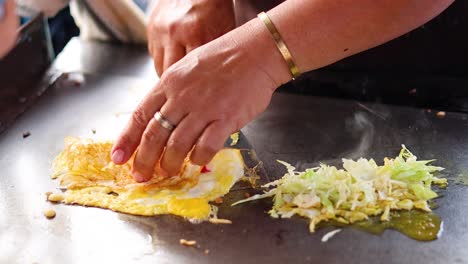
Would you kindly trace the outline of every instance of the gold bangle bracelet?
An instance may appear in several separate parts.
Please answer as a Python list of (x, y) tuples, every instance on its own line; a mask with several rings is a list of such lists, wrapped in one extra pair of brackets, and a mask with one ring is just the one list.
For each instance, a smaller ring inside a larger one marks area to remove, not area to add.
[(265, 12), (262, 12), (258, 14), (258, 18), (263, 22), (270, 33), (277, 47), (288, 66), (291, 73), (292, 77), (293, 80), (299, 76), (300, 72), (294, 61), (294, 60), (288, 48), (277, 29), (274, 25), (273, 23)]

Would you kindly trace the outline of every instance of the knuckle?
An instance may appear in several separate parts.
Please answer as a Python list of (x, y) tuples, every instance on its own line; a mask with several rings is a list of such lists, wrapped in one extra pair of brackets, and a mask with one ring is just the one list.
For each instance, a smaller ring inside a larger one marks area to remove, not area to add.
[(130, 146), (134, 144), (135, 140), (127, 134), (123, 134), (123, 136), (122, 134), (117, 142), (116, 147), (117, 148), (119, 148), (121, 146)]
[(148, 31), (156, 33), (156, 32), (160, 32), (163, 29), (166, 22), (164, 18), (165, 17), (161, 15), (157, 12), (154, 12), (151, 17), (151, 23), (148, 24)]
[(146, 169), (146, 163), (144, 162), (139, 154), (138, 152), (133, 162), (132, 169), (134, 171), (145, 171)]
[(207, 156), (211, 156), (215, 154), (218, 150), (219, 149), (214, 146), (210, 144), (204, 144), (200, 146), (200, 150), (201, 152), (206, 154)]
[(133, 161), (133, 166), (132, 166), (133, 171), (144, 171), (145, 167), (144, 163), (142, 162), (141, 162), (140, 158), (135, 158), (134, 163)]
[(174, 162), (170, 162), (166, 159), (162, 159), (164, 160), (161, 163), (161, 168), (167, 173), (172, 174), (177, 173), (177, 166), (181, 164), (174, 164)]
[(142, 161), (135, 159), (135, 160), (133, 164), (132, 173), (138, 172), (139, 174), (144, 176), (148, 174), (151, 170), (151, 166)]
[(143, 134), (143, 141), (146, 143), (154, 144), (159, 142), (158, 131), (157, 127), (156, 126), (152, 126), (145, 130), (145, 131)]
[(157, 22), (158, 21), (154, 20), (154, 23), (149, 23), (149, 24), (146, 29), (146, 32), (149, 38), (151, 39), (156, 36), (155, 35), (155, 34), (157, 31)]
[(147, 179), (151, 178), (152, 175), (154, 170), (155, 163), (156, 161), (151, 158), (149, 158), (146, 156), (141, 155), (137, 155), (133, 162), (132, 167), (132, 174), (134, 175), (137, 173), (142, 176), (142, 177)]
[(191, 162), (194, 164), (201, 166), (206, 165), (206, 162), (203, 161), (202, 158), (196, 155), (192, 155), (191, 158)]
[(193, 162), (200, 165), (203, 165), (209, 162), (214, 155), (215, 155), (218, 150), (216, 147), (210, 144), (206, 143), (202, 143), (197, 146), (197, 151), (196, 151), (194, 156), (193, 157)]
[(170, 68), (166, 71), (165, 71), (164, 75), (161, 76), (160, 82), (160, 86), (165, 87), (172, 87), (177, 81), (179, 77), (177, 73), (171, 68)]
[(189, 146), (187, 145), (189, 145), (187, 141), (182, 139), (174, 138), (175, 139), (170, 139), (167, 144), (167, 148), (174, 152), (175, 153), (182, 153), (186, 151)]
[(174, 78), (170, 68), (164, 72), (165, 73), (161, 75), (159, 82), (159, 88), (165, 90), (170, 88), (168, 87), (171, 87), (170, 83), (174, 81), (173, 80)]
[(140, 107), (138, 107), (133, 113), (131, 118), (133, 122), (138, 128), (143, 129), (145, 128), (149, 119), (149, 118), (146, 112)]
[(176, 21), (172, 21), (168, 23), (167, 23), (166, 27), (166, 31), (168, 35), (172, 38), (176, 37), (179, 31), (180, 27), (180, 23), (179, 23)]

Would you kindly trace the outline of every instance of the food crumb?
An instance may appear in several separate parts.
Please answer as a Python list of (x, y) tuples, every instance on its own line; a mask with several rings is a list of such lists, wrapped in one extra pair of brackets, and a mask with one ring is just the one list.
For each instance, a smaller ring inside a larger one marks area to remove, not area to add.
[(442, 118), (446, 116), (446, 112), (442, 111), (440, 111), (436, 113), (436, 116), (440, 118)]
[(63, 200), (64, 198), (64, 196), (62, 194), (58, 193), (51, 193), (47, 196), (47, 200), (51, 202), (59, 202)]
[(339, 232), (341, 231), (341, 229), (338, 229), (331, 231), (326, 234), (322, 237), (321, 242), (326, 242), (335, 235)]
[(246, 192), (244, 194), (245, 199), (246, 198), (247, 198), (251, 197), (250, 193)]
[(217, 224), (232, 224), (232, 221), (227, 219), (211, 218), (209, 220), (210, 223)]
[(209, 253), (209, 249), (205, 249), (204, 252), (205, 255), (208, 255)]
[(92, 128), (94, 129), (91, 129), (91, 132), (94, 134), (96, 134), (96, 129)]
[(29, 137), (31, 134), (29, 131), (25, 131), (27, 132), (23, 132), (22, 137), (25, 138)]
[(181, 245), (188, 246), (195, 246), (197, 242), (194, 240), (192, 240), (180, 239), (179, 242)]
[(43, 214), (46, 218), (51, 219), (55, 217), (56, 216), (56, 212), (52, 209), (49, 209), (51, 208), (45, 210), (44, 209)]
[(223, 201), (222, 197), (219, 197), (215, 199), (214, 202), (214, 203), (218, 204), (218, 205), (223, 203)]

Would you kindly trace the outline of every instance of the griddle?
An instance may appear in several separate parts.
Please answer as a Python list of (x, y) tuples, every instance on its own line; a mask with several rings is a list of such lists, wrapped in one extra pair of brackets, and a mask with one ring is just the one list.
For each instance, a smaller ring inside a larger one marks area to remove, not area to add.
[[(395, 231), (388, 230), (382, 235), (373, 235), (351, 228), (346, 228), (325, 244), (320, 241), (323, 235), (334, 228), (329, 227), (318, 230), (315, 234), (309, 234), (307, 221), (298, 217), (290, 219), (271, 219), (266, 212), (271, 208), (271, 201), (265, 200), (229, 207), (230, 203), (244, 196), (245, 189), (229, 193), (220, 207), (219, 217), (232, 219), (233, 225), (192, 224), (178, 217), (170, 216), (144, 217), (126, 215), (100, 209), (48, 204), (43, 193), (56, 189), (57, 184), (49, 179), (51, 161), (63, 147), (63, 140), (66, 136), (113, 137), (145, 91), (154, 85), (155, 77), (143, 73), (150, 72), (152, 65), (144, 50), (80, 41), (75, 39), (53, 65), (54, 70), (66, 71), (70, 70), (82, 75), (84, 82), (80, 87), (58, 82), (47, 90), (33, 106), (0, 135), (0, 211), (0, 263), (276, 263), (468, 263), (468, 187), (453, 184), (453, 179), (459, 174), (468, 173), (468, 114), (448, 112), (444, 118), (437, 117), (435, 112), (422, 109), (280, 93), (275, 94), (267, 111), (243, 129), (243, 134), (264, 164), (265, 172), (271, 180), (281, 177), (286, 170), (274, 161), (280, 159), (291, 163), (300, 169), (313, 166), (321, 162), (337, 165), (341, 158), (371, 157), (379, 161), (397, 155), (402, 143), (422, 159), (437, 159), (435, 164), (445, 167), (444, 176), (449, 178), (449, 187), (437, 201), (439, 207), (435, 211), (444, 221), (444, 231), (438, 240), (430, 242), (415, 241)], [(42, 215), (42, 209), (50, 207), (57, 211), (56, 219), (48, 220)], [(186, 247), (179, 244), (180, 238), (197, 241), (198, 247)], [(22, 136), (27, 130), (32, 134), (26, 138)], [(103, 61), (102, 56), (115, 59)]]

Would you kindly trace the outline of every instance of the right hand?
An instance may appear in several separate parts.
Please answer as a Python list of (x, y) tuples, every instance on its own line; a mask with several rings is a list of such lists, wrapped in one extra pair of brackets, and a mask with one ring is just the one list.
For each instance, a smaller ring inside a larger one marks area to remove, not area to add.
[(9, 52), (14, 45), (16, 41), (17, 35), (17, 29), (19, 26), (19, 22), (18, 18), (15, 13), (15, 4), (14, 0), (7, 0), (4, 4), (4, 16), (0, 18), (0, 59)]
[(157, 0), (148, 25), (148, 48), (154, 60), (155, 68), (160, 76), (170, 66), (181, 59), (192, 50), (209, 42), (221, 36), (235, 28), (235, 20), (233, 4), (233, 0)]
[[(164, 73), (155, 88), (147, 95), (134, 112), (127, 126), (116, 141), (111, 154), (115, 164), (122, 164), (127, 162), (136, 150), (132, 171), (135, 181), (142, 182), (149, 181), (160, 167), (159, 175), (173, 176), (179, 173), (185, 159), (190, 153), (190, 159), (194, 164), (206, 165), (221, 148), (231, 133), (237, 131), (265, 110), (270, 101), (273, 92), (279, 85), (291, 79), (289, 71), (263, 23), (256, 19), (194, 50), (172, 66)], [(177, 126), (173, 131), (164, 128), (153, 117), (158, 110), (164, 117)]]

